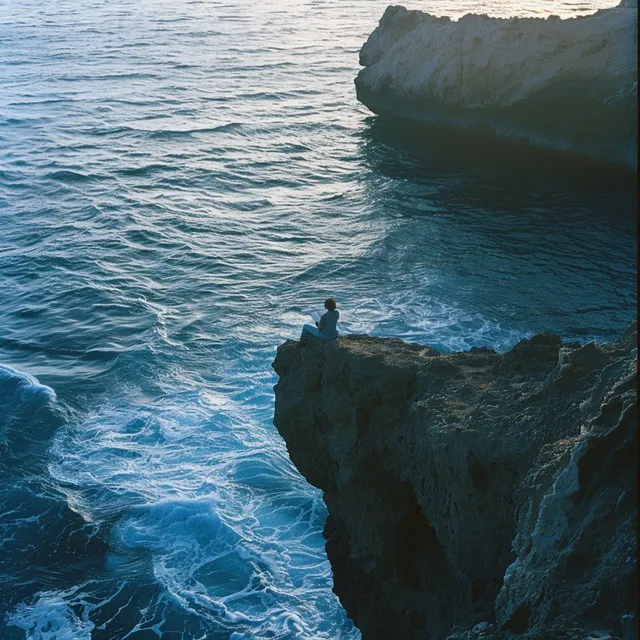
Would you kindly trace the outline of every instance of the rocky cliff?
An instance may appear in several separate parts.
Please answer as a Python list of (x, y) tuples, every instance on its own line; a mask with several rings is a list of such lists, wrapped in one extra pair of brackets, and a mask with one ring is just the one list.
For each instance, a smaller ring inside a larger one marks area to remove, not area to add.
[(636, 472), (636, 356), (634, 327), (615, 345), (563, 344), (557, 336), (541, 335), (521, 342), (503, 356), (485, 348), (450, 355), (397, 340), (351, 335), (329, 343), (310, 338), (302, 342), (288, 341), (279, 347), (274, 365), (278, 377), (274, 423), (287, 444), (292, 461), (309, 482), (322, 489), (329, 514), (324, 533), (334, 576), (334, 589), (366, 640), (470, 638), (582, 638), (599, 631), (599, 637), (633, 637), (636, 596)]
[(355, 80), (358, 99), (375, 112), (419, 121), (439, 128), (474, 133), (637, 168), (637, 1), (630, 0), (613, 9), (602, 10), (591, 16), (561, 20), (557, 18), (496, 18), (483, 15), (467, 15), (457, 20), (390, 5), (360, 51), (360, 63), (364, 66)]

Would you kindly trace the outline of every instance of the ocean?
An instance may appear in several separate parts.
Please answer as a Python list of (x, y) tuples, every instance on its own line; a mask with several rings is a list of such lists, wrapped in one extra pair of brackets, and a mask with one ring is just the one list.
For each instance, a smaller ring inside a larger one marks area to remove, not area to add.
[[(636, 315), (636, 174), (511, 145), (494, 144), (377, 118), (356, 100), (353, 80), (359, 69), (358, 51), (387, 6), (382, 0), (215, 1), (211, 0), (65, 0), (54, 3), (17, 0), (0, 3), (0, 584), (0, 639), (304, 639), (351, 640), (360, 637), (334, 594), (322, 533), (326, 513), (321, 494), (299, 475), (272, 423), (275, 347), (297, 337), (308, 315), (330, 295), (338, 299), (341, 332), (397, 337), (447, 351), (487, 345), (501, 351), (538, 332), (552, 332), (572, 341), (617, 339)], [(496, 15), (579, 15), (616, 3), (550, 2), (421, 2), (406, 5), (453, 16), (476, 10)]]

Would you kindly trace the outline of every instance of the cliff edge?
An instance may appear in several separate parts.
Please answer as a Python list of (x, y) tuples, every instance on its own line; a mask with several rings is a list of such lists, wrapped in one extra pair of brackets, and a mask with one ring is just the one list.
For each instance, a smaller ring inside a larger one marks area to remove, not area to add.
[(287, 444), (291, 459), (308, 481), (322, 490), (329, 514), (324, 532), (328, 556), (333, 568), (335, 591), (366, 640), (470, 638), (584, 638), (597, 631), (601, 637), (635, 638), (636, 596), (637, 449), (636, 334), (633, 326), (617, 344), (563, 344), (557, 336), (541, 335), (522, 341), (502, 356), (486, 348), (450, 354), (396, 340), (350, 335), (328, 343), (313, 338), (281, 344), (273, 366), (278, 375), (274, 423)]

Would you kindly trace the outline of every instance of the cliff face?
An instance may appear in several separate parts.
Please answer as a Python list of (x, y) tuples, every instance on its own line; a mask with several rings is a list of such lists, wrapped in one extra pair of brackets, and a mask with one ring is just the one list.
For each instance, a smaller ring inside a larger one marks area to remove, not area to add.
[(286, 341), (279, 349), (273, 366), (280, 377), (276, 388), (275, 425), (287, 443), (291, 459), (308, 481), (321, 489), (330, 514), (325, 529), (327, 553), (333, 568), (335, 591), (366, 640), (445, 638), (458, 631), (461, 637), (506, 637), (516, 633), (528, 638), (578, 637), (579, 630), (604, 630), (628, 638), (636, 600), (636, 404), (635, 331), (631, 329), (621, 342), (607, 346), (564, 344), (555, 336), (538, 336), (520, 343), (503, 356), (487, 349), (444, 355), (423, 346), (353, 335), (328, 343), (311, 338), (303, 342)]
[(364, 66), (355, 80), (358, 99), (374, 112), (407, 118), (447, 129), (476, 133), (637, 168), (637, 2), (627, 2), (614, 9), (603, 10), (592, 16), (565, 20), (533, 18), (494, 18), (483, 15), (467, 15), (456, 21), (390, 5), (360, 51), (360, 63)]

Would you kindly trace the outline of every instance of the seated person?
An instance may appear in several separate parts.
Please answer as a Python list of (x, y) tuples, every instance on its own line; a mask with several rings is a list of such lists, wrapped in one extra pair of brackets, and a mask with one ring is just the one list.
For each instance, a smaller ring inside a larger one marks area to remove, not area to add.
[(309, 334), (326, 340), (338, 338), (338, 333), (336, 328), (339, 317), (339, 312), (336, 308), (336, 302), (333, 298), (329, 298), (325, 301), (324, 306), (327, 311), (321, 316), (315, 327), (309, 324), (304, 324), (302, 332), (301, 339)]

